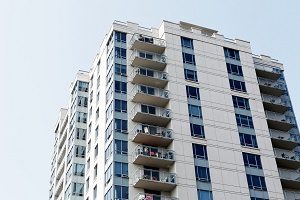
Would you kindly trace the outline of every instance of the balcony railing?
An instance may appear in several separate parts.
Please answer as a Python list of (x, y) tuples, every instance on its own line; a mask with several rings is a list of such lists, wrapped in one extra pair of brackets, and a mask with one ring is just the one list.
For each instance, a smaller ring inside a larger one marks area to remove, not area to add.
[(258, 77), (263, 77), (268, 78), (273, 80), (277, 80), (280, 77), (281, 73), (281, 69), (279, 68), (274, 67), (270, 66), (260, 63), (254, 62), (255, 67), (256, 71)]
[(276, 157), (277, 165), (280, 167), (294, 169), (298, 169), (300, 166), (300, 158), (298, 154), (297, 154), (293, 151), (286, 150), (282, 149), (274, 148), (274, 152)]
[(165, 196), (153, 194), (144, 193), (140, 193), (133, 199), (136, 200), (178, 200), (178, 198), (174, 197)]
[(300, 173), (296, 170), (290, 170), (278, 168), (279, 175), (281, 179), (282, 186), (285, 188), (296, 189), (300, 189)]
[(158, 88), (151, 87), (143, 85), (135, 85), (135, 86), (132, 91), (132, 92), (134, 95), (132, 100), (135, 102), (139, 103), (143, 103), (156, 106), (163, 107), (169, 102), (170, 98), (170, 94), (168, 90), (165, 90)]
[(262, 94), (262, 99), (264, 104), (264, 108), (267, 110), (283, 113), (288, 110), (289, 105), (290, 104), (281, 97), (274, 96), (270, 95)]
[(157, 107), (149, 105), (141, 104), (136, 104), (133, 108), (131, 112), (132, 118), (133, 121), (136, 122), (153, 125), (156, 126), (164, 126), (164, 127), (170, 122), (172, 115), (172, 113), (170, 109), (160, 108), (162, 107)]
[(289, 199), (294, 200), (299, 200), (300, 198), (300, 191), (298, 190), (290, 190), (284, 189), (284, 196), (286, 200), (291, 200)]
[(135, 174), (135, 180), (134, 187), (148, 189), (148, 190), (165, 191), (169, 191), (173, 190), (176, 186), (176, 174), (157, 170), (147, 169), (138, 169)]
[(146, 68), (140, 67), (139, 67), (134, 70), (133, 69), (132, 79), (132, 83), (137, 84), (147, 85), (149, 86), (161, 88), (165, 88), (165, 87), (168, 82), (168, 74), (165, 72), (158, 71)]
[(143, 66), (152, 69), (156, 70), (163, 71), (166, 66), (167, 62), (167, 59), (165, 55), (153, 53), (154, 52), (150, 52), (138, 50), (134, 50), (130, 58), (131, 64), (133, 66)]
[(286, 89), (285, 85), (284, 84), (277, 81), (275, 81), (268, 79), (259, 77), (258, 80), (258, 84), (259, 82), (261, 92), (267, 94), (278, 96), (281, 96), (284, 92)]
[(137, 143), (140, 143), (149, 145), (166, 147), (167, 146), (173, 141), (173, 136), (172, 138), (173, 131), (170, 129), (165, 128), (161, 127), (144, 124), (138, 124), (134, 127), (133, 131), (135, 134), (133, 141)]
[(300, 136), (299, 134), (295, 134), (290, 131), (286, 132), (272, 129), (269, 130), (272, 140), (273, 146), (279, 148), (291, 150), (293, 149), (300, 144)]
[(131, 41), (130, 40), (131, 45), (131, 49), (136, 49), (153, 52), (159, 53), (163, 53), (166, 47), (166, 41), (163, 39), (153, 37), (140, 34), (137, 33), (133, 35)]
[(292, 128), (293, 122), (291, 118), (292, 117), (287, 116), (286, 114), (282, 114), (274, 112), (267, 111), (265, 112), (269, 128), (283, 131), (288, 131)]
[(172, 165), (175, 161), (175, 152), (171, 150), (157, 147), (143, 145), (139, 145), (135, 148), (134, 152), (134, 156), (135, 155), (133, 163), (136, 164), (147, 166), (162, 168), (167, 168)]

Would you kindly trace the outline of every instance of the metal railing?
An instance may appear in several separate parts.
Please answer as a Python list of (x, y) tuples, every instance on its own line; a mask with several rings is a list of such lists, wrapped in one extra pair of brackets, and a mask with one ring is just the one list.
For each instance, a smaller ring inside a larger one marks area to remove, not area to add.
[(167, 82), (168, 78), (168, 74), (165, 72), (158, 71), (146, 68), (140, 67), (138, 67), (138, 68), (134, 70), (132, 76), (133, 74), (132, 78), (133, 77), (136, 75), (141, 75), (147, 77), (149, 77), (157, 79), (166, 80)]
[(133, 199), (136, 200), (178, 200), (178, 198), (174, 197), (165, 196), (153, 194), (143, 193), (138, 193), (138, 195)]
[(135, 93), (140, 93), (147, 94), (153, 96), (155, 96), (168, 99), (170, 98), (169, 96), (170, 94), (168, 90), (161, 89), (143, 85), (135, 85), (132, 91)]
[(171, 173), (157, 170), (147, 169), (138, 169), (135, 174), (136, 181), (137, 180), (141, 179), (146, 180), (157, 181), (159, 182), (171, 184), (176, 184), (176, 175), (175, 173)]
[(274, 81), (269, 79), (258, 77), (258, 82), (260, 85), (264, 85), (270, 87), (276, 88), (281, 90), (285, 90), (286, 88), (284, 84), (277, 81)]
[(172, 117), (172, 113), (170, 109), (163, 108), (149, 105), (143, 104), (136, 104), (133, 108), (131, 112), (134, 115), (138, 112), (155, 116), (161, 117), (170, 118)]
[(268, 102), (274, 104), (286, 106), (288, 106), (288, 102), (286, 101), (284, 101), (282, 97), (272, 96), (273, 95), (262, 94), (262, 99), (264, 102)]
[(167, 62), (167, 57), (165, 55), (161, 54), (139, 50), (134, 50), (131, 55), (130, 60), (132, 60), (136, 57), (143, 58), (141, 59), (151, 60), (156, 62), (165, 63)]
[(135, 33), (132, 37), (131, 40), (131, 44), (132, 44), (136, 41), (143, 42), (149, 44), (158, 45), (156, 46), (166, 47), (166, 41), (163, 39), (153, 37), (144, 35), (142, 34)]
[(292, 121), (287, 115), (274, 112), (269, 111), (265, 111), (265, 112), (267, 119), (271, 119), (271, 120), (283, 122), (292, 123)]
[(300, 181), (300, 173), (296, 170), (290, 170), (279, 168), (278, 169), (278, 170), (280, 178), (290, 180)]
[(290, 151), (282, 149), (274, 148), (274, 152), (276, 156), (276, 157), (289, 160), (300, 161), (300, 156), (295, 153), (294, 151)]
[(133, 131), (136, 133), (141, 133), (150, 135), (159, 136), (168, 139), (172, 139), (173, 130), (161, 127), (155, 126), (144, 124), (138, 124), (134, 127)]
[(272, 129), (269, 129), (269, 131), (272, 137), (275, 138), (281, 139), (284, 140), (288, 140), (298, 142), (300, 143), (300, 135), (298, 134), (293, 133), (290, 131), (286, 132)]
[(162, 148), (150, 146), (142, 145), (137, 145), (134, 151), (135, 157), (137, 157), (140, 155), (146, 156), (154, 158), (162, 159), (166, 160), (175, 161), (175, 152), (172, 150), (170, 150)]

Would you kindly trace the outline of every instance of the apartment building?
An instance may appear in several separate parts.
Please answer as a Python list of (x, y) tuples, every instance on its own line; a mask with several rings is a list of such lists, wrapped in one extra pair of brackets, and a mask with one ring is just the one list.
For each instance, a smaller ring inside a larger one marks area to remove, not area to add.
[(115, 21), (106, 36), (87, 76), (85, 75), (87, 105), (83, 110), (87, 115), (86, 127), (87, 131), (85, 140), (72, 140), (71, 145), (86, 147), (84, 158), (85, 164), (83, 176), (79, 177), (73, 173), (68, 183), (60, 183), (61, 179), (68, 180), (68, 153), (74, 151), (66, 147), (64, 172), (60, 168), (60, 143), (65, 143), (62, 132), (66, 132), (68, 137), (72, 131), (72, 111), (72, 102), (68, 110), (62, 110), (56, 130), (56, 143), (53, 161), (53, 175), (51, 195), (54, 199), (117, 200), (180, 200), (250, 200), (293, 200), (300, 199), (300, 154), (298, 150), (299, 132), (284, 76), (283, 64), (268, 56), (253, 54), (249, 42), (243, 40), (226, 38), (215, 30), (184, 22), (175, 23), (164, 20), (159, 28), (144, 28), (135, 23)]
[(88, 109), (87, 111), (88, 103), (88, 96), (89, 74), (83, 71), (79, 71), (74, 81), (70, 87), (70, 100), (68, 109), (60, 109), (59, 118), (55, 126), (55, 138), (54, 153), (52, 158), (51, 167), (50, 192), (49, 200), (60, 200), (64, 199), (73, 200), (84, 200), (85, 167), (86, 161), (85, 157), (86, 153), (86, 143), (87, 131)]

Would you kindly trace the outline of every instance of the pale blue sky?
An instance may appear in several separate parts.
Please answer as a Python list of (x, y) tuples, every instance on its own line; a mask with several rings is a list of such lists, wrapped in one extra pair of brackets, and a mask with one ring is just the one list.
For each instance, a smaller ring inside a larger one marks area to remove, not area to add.
[(254, 54), (264, 53), (278, 59), (285, 64), (287, 81), (297, 117), (300, 117), (299, 71), (300, 63), (300, 16), (299, 12), (300, 1), (258, 0), (243, 1), (239, 0), (215, 1), (190, 0), (178, 1), (165, 0), (139, 1), (132, 0), (124, 1), (111, 0), (106, 2), (99, 0), (80, 1), (76, 0), (53, 0), (49, 1), (33, 0), (0, 0), (0, 91), (2, 97), (0, 101), (0, 157), (1, 161), (0, 170), (1, 174), (0, 189), (1, 199), (18, 200), (40, 200), (48, 198), (50, 167), (50, 160), (53, 150), (54, 137), (53, 128), (58, 116), (58, 109), (67, 105), (68, 99), (68, 88), (78, 69), (88, 70), (104, 35), (108, 30), (113, 20), (130, 21), (136, 22), (143, 26), (159, 26), (163, 19), (176, 22), (181, 20), (218, 30), (227, 37), (238, 38), (251, 41)]

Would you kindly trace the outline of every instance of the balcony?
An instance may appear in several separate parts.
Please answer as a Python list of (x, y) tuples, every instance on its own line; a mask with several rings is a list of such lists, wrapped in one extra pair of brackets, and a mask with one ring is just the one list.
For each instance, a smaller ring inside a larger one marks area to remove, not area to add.
[(165, 55), (153, 53), (151, 52), (136, 50), (134, 50), (130, 58), (131, 64), (133, 66), (142, 66), (155, 70), (163, 71), (165, 68), (167, 64), (167, 60)]
[(273, 67), (271, 66), (267, 66), (263, 64), (259, 63), (256, 63), (255, 61), (255, 67), (256, 73), (258, 77), (261, 77), (274, 80), (280, 79), (279, 78), (281, 74), (281, 70), (278, 68)]
[(261, 78), (259, 76), (258, 81), (261, 93), (273, 95), (275, 96), (279, 96), (283, 95), (283, 94), (286, 89), (283, 83), (279, 83), (278, 81), (274, 81), (269, 79)]
[(262, 94), (262, 98), (264, 107), (265, 110), (274, 111), (274, 112), (283, 113), (287, 111), (289, 106), (289, 104), (285, 101), (284, 101), (282, 97), (279, 97), (270, 95)]
[(170, 129), (168, 129), (161, 127), (154, 126), (143, 124), (137, 124), (133, 130), (133, 131), (135, 134), (133, 140), (133, 142), (140, 143), (148, 145), (156, 146), (167, 147), (173, 140), (172, 133), (174, 132)]
[(143, 103), (147, 104), (161, 107), (165, 107), (168, 103), (170, 99), (169, 96), (169, 92), (170, 91), (157, 88), (141, 85), (136, 85), (133, 89), (133, 91), (132, 91), (134, 95), (132, 101), (138, 103)]
[(65, 156), (66, 152), (66, 144), (63, 148), (63, 150), (62, 148), (58, 155), (58, 160), (57, 161), (58, 165), (62, 162)]
[(153, 125), (156, 126), (162, 126), (164, 127), (168, 125), (168, 124), (171, 120), (171, 110), (159, 107), (152, 106), (143, 104), (136, 104), (133, 108), (131, 112), (132, 117), (132, 121), (140, 123)]
[(159, 54), (163, 53), (166, 47), (166, 41), (163, 39), (157, 38), (136, 33), (136, 34), (133, 35), (131, 41), (130, 40), (131, 45), (131, 49), (137, 49), (152, 52), (159, 53)]
[(272, 129), (269, 129), (270, 133), (273, 146), (273, 147), (278, 148), (290, 150), (294, 149), (294, 148), (300, 144), (300, 135), (298, 134), (293, 134), (292, 131), (286, 132), (276, 130)]
[(133, 185), (137, 188), (141, 188), (149, 190), (162, 191), (170, 192), (171, 191), (176, 187), (176, 174), (157, 170), (147, 169), (138, 169), (135, 174), (135, 180)]
[(60, 195), (63, 189), (63, 185), (64, 179), (62, 178), (60, 179), (59, 180), (56, 185), (55, 190), (56, 188), (55, 195), (56, 197)]
[(296, 155), (295, 152), (282, 149), (280, 149), (274, 148), (274, 152), (276, 157), (276, 160), (278, 167), (293, 169), (298, 169), (300, 166), (300, 160), (299, 155)]
[(298, 171), (294, 170), (289, 170), (278, 168), (280, 169), (278, 169), (281, 181), (282, 186), (283, 188), (296, 189), (300, 190), (300, 173)]
[(299, 200), (300, 198), (300, 191), (298, 190), (289, 190), (285, 189), (283, 190), (284, 192), (284, 196), (286, 200)]
[(171, 166), (175, 161), (175, 152), (171, 150), (166, 149), (157, 147), (143, 145), (139, 145), (135, 148), (134, 153), (134, 158), (133, 163), (135, 164), (153, 167), (162, 168), (167, 168)]
[(274, 129), (284, 131), (289, 131), (293, 126), (292, 121), (289, 117), (284, 114), (282, 114), (274, 112), (266, 111), (265, 113), (266, 115), (268, 126), (270, 129)]
[(165, 88), (168, 82), (167, 73), (149, 69), (145, 68), (137, 68), (133, 71), (132, 78), (132, 83), (146, 85), (159, 88)]
[(133, 199), (136, 200), (177, 200), (179, 199), (175, 197), (163, 196), (154, 194), (140, 193)]

